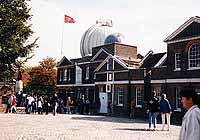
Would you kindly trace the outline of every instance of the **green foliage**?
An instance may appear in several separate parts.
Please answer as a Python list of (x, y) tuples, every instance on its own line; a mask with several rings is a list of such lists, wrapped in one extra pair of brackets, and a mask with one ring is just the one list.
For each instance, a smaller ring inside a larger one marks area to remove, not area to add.
[(29, 15), (30, 9), (27, 3), (27, 0), (0, 0), (0, 75), (4, 75), (5, 77), (5, 73), (8, 73), (7, 77), (8, 76), (12, 76), (15, 70), (22, 66), (24, 61), (27, 61), (33, 51), (36, 47), (38, 47), (36, 43), (37, 39), (35, 39), (32, 43), (28, 42), (29, 37), (33, 34), (33, 32), (30, 27), (32, 25), (28, 24), (32, 16), (33, 15)]

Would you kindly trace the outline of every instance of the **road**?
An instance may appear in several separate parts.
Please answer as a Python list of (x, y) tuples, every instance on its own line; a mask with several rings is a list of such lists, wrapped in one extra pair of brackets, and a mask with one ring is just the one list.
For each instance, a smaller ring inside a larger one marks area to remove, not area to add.
[(55, 116), (51, 114), (47, 115), (21, 114), (5, 114), (1, 113), (0, 116), (0, 140), (177, 140), (180, 130), (180, 126), (176, 126), (172, 125), (170, 131), (161, 131), (161, 124), (157, 124), (157, 130), (153, 131), (149, 131), (147, 121), (135, 119), (121, 118), (116, 117), (96, 116), (59, 114)]

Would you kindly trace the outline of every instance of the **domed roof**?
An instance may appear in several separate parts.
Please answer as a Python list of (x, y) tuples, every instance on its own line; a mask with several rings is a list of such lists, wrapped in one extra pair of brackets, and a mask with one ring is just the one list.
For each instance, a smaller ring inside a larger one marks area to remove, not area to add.
[(105, 38), (109, 35), (113, 33), (114, 33), (113, 30), (112, 26), (113, 26), (112, 20), (98, 20), (95, 25), (92, 26), (83, 34), (80, 45), (80, 50), (82, 57), (87, 56), (92, 54), (92, 48), (98, 46), (104, 45)]
[(111, 44), (116, 42), (121, 43), (123, 42), (124, 36), (122, 34), (118, 33), (113, 33), (115, 34), (112, 34), (106, 37), (105, 42), (104, 40), (104, 44)]

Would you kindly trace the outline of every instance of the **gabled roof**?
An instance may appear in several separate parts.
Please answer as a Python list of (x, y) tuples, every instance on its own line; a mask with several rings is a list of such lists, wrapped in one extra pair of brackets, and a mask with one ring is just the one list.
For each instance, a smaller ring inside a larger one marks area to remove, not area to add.
[(101, 48), (92, 58), (91, 61), (93, 61), (103, 52), (107, 54), (108, 56), (109, 54), (105, 49)]
[(93, 56), (85, 56), (85, 57), (73, 59), (70, 60), (73, 64), (78, 63), (83, 63), (90, 62), (90, 61), (92, 57)]
[(200, 17), (196, 16), (194, 17), (192, 17), (182, 25), (170, 35), (164, 40), (164, 42), (168, 42), (175, 38), (176, 36), (189, 26), (193, 23), (196, 22), (196, 23), (200, 23)]
[(119, 59), (115, 57), (110, 54), (109, 54), (107, 58), (101, 63), (99, 65), (94, 71), (94, 72), (99, 70), (99, 68), (100, 70), (102, 66), (103, 67), (104, 63), (105, 65), (107, 61), (110, 57), (111, 58), (119, 64), (126, 69), (128, 69), (128, 67), (124, 62)]
[(140, 68), (149, 68), (159, 66), (157, 65), (162, 64), (162, 61), (164, 61), (166, 57), (166, 52), (163, 53), (151, 54), (144, 60), (142, 66), (141, 64)]
[(57, 67), (62, 66), (68, 65), (72, 65), (72, 62), (69, 60), (64, 56), (63, 57), (57, 64)]

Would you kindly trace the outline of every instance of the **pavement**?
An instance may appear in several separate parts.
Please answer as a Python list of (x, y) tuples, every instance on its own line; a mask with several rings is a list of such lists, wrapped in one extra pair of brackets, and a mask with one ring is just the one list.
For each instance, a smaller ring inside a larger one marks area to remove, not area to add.
[(180, 126), (171, 125), (170, 131), (161, 131), (161, 124), (157, 124), (157, 129), (154, 131), (148, 129), (148, 124), (147, 120), (132, 119), (115, 117), (99, 116), (80, 115), (68, 114), (57, 114), (54, 116), (51, 114), (47, 115), (27, 114), (8, 114), (0, 113), (0, 140), (178, 140), (179, 130), (180, 132)]

